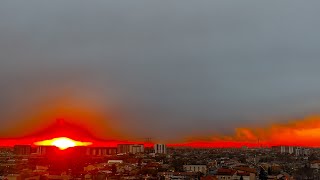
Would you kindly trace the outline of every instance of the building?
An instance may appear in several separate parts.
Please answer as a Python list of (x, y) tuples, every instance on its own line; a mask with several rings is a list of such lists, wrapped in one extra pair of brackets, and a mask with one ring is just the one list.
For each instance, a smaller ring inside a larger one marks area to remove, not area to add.
[(246, 146), (242, 146), (241, 149), (242, 150), (246, 151), (246, 150), (250, 149)]
[[(102, 156), (113, 155), (117, 154), (117, 148), (111, 147), (93, 147), (75, 146), (77, 147), (72, 147), (62, 151), (65, 153), (70, 153), (74, 155), (85, 156)], [(61, 152), (57, 147), (53, 146), (38, 146), (36, 152), (36, 154), (41, 155), (55, 155), (59, 151), (61, 155)]]
[(126, 153), (132, 153), (130, 154), (143, 153), (144, 151), (144, 145), (142, 144), (118, 144), (117, 149), (117, 153), (121, 153), (119, 154)]
[(212, 176), (208, 175), (208, 176), (201, 177), (200, 180), (218, 180), (216, 176)]
[(9, 180), (21, 180), (22, 179), (20, 174), (11, 174), (7, 175), (4, 179)]
[(153, 146), (149, 147), (144, 147), (144, 152), (147, 153), (155, 153), (155, 151)]
[(294, 152), (294, 147), (290, 146), (288, 148), (287, 146), (288, 152), (289, 154), (293, 154)]
[(302, 148), (298, 147), (300, 148), (296, 148), (295, 151), (295, 155), (298, 156), (306, 156), (310, 155), (310, 149)]
[(235, 170), (237, 170), (238, 173), (243, 173), (247, 175), (249, 174), (250, 178), (248, 179), (253, 180), (255, 180), (256, 179), (257, 171), (255, 168), (252, 168), (244, 166), (237, 166), (232, 168)]
[(13, 149), (11, 148), (13, 147), (0, 147), (0, 154), (2, 154), (11, 153)]
[(302, 154), (303, 150), (300, 148), (296, 148), (295, 150), (295, 154), (296, 156), (300, 156)]
[(129, 153), (130, 151), (130, 144), (118, 144), (117, 147), (117, 152), (118, 154), (125, 153)]
[(31, 153), (31, 145), (15, 145), (14, 148), (14, 154), (19, 155), (30, 155)]
[(157, 153), (160, 154), (166, 154), (167, 152), (166, 145), (164, 144), (155, 144), (154, 147), (154, 151), (157, 155)]
[(122, 164), (123, 162), (123, 160), (108, 160), (108, 164)]
[(216, 176), (218, 180), (240, 180), (242, 176), (243, 180), (254, 180), (256, 179), (252, 179), (254, 178), (250, 176), (250, 173), (245, 172), (241, 172), (237, 170), (224, 168), (221, 168), (217, 170), (217, 172)]
[(293, 154), (295, 152), (296, 148), (297, 147), (289, 146), (274, 146), (273, 145), (272, 150), (276, 152), (281, 153)]
[(315, 160), (310, 163), (310, 168), (316, 169), (320, 169), (320, 160)]
[(55, 151), (59, 150), (58, 149), (57, 147), (53, 146), (37, 146), (36, 150), (36, 154), (41, 155), (54, 155)]
[(138, 153), (143, 153), (144, 151), (144, 145), (140, 144), (134, 144), (136, 145), (132, 145), (131, 144), (129, 153), (135, 154)]
[(304, 149), (303, 152), (305, 156), (309, 156), (311, 153), (310, 154), (310, 149)]
[(117, 154), (117, 148), (109, 147), (86, 147), (86, 154), (84, 155), (91, 156), (102, 156), (113, 155)]
[(183, 165), (183, 167), (184, 171), (189, 172), (200, 172), (206, 174), (207, 172), (207, 166), (205, 165)]
[(58, 156), (68, 156), (72, 154), (72, 156), (76, 157), (77, 156), (82, 156), (86, 155), (86, 147), (78, 146), (68, 148), (64, 150), (60, 150), (58, 147), (52, 146), (37, 146), (36, 149), (36, 153), (37, 155), (48, 156), (54, 157), (55, 156), (58, 154), (60, 155)]
[(198, 174), (194, 172), (159, 172), (158, 175), (158, 179), (171, 180), (175, 180), (192, 179), (198, 179)]

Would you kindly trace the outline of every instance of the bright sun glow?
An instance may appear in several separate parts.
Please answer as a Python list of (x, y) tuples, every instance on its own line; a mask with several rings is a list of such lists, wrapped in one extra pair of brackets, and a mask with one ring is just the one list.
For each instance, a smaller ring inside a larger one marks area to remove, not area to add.
[(55, 146), (59, 148), (60, 150), (64, 150), (71, 147), (80, 146), (87, 146), (93, 144), (90, 142), (86, 142), (76, 141), (72, 139), (65, 137), (57, 137), (59, 138), (55, 138), (48, 140), (46, 140), (33, 143), (36, 145), (43, 146)]

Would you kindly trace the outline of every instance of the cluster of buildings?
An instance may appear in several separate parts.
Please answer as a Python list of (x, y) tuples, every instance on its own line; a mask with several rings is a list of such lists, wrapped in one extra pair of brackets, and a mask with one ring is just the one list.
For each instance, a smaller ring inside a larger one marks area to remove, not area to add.
[(290, 154), (294, 154), (296, 156), (306, 156), (310, 155), (310, 150), (311, 149), (307, 148), (292, 146), (273, 146), (272, 149), (277, 152), (279, 152), (285, 154), (285, 153)]
[(169, 148), (164, 144), (156, 144), (152, 147), (146, 147), (142, 144), (120, 144), (116, 147), (95, 147), (91, 146), (83, 147), (73, 147), (62, 151), (55, 147), (49, 146), (40, 146), (34, 147), (26, 145), (17, 145), (12, 148), (0, 148), (0, 180), (68, 180), (74, 179), (81, 180), (120, 179), (148, 179), (181, 180), (185, 179), (196, 180), (255, 180), (260, 179), (267, 180), (320, 179), (320, 150), (286, 146), (280, 146), (269, 148), (223, 148), (217, 149)]
[[(66, 151), (72, 151), (73, 154), (87, 156), (103, 156), (121, 154), (134, 154), (148, 152), (146, 153), (166, 154), (167, 150), (166, 151), (167, 148), (165, 144), (154, 144), (154, 147), (146, 147), (142, 144), (118, 144), (117, 147), (105, 147), (83, 146), (78, 146), (65, 150)], [(61, 153), (57, 147), (53, 146), (36, 146), (34, 147), (30, 145), (14, 145), (13, 150), (14, 154), (19, 155), (54, 155), (58, 152)]]

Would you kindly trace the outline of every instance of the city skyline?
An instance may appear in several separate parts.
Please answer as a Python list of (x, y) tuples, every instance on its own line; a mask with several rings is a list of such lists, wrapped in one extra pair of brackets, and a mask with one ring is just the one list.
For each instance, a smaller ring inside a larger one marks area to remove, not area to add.
[(250, 147), (254, 148), (280, 146), (288, 146), (307, 147), (318, 148), (319, 146), (318, 142), (320, 134), (318, 133), (319, 129), (319, 116), (310, 117), (306, 118), (306, 119), (294, 121), (286, 124), (273, 124), (267, 127), (243, 128), (236, 129), (234, 134), (230, 135), (216, 134), (210, 137), (206, 136), (199, 136), (193, 135), (182, 140), (174, 141), (163, 141), (157, 137), (153, 138), (145, 136), (145, 138), (123, 137), (118, 139), (114, 137), (107, 139), (97, 136), (93, 133), (95, 129), (91, 130), (78, 124), (71, 123), (62, 119), (58, 119), (56, 122), (45, 128), (44, 128), (37, 132), (23, 136), (7, 138), (0, 138), (0, 143), (2, 146), (27, 145), (37, 146), (42, 145), (57, 146), (56, 143), (66, 147), (81, 146), (108, 147), (115, 147), (119, 144), (143, 144), (148, 147), (158, 143), (165, 143), (170, 147), (182, 147), (205, 148), (233, 148)]

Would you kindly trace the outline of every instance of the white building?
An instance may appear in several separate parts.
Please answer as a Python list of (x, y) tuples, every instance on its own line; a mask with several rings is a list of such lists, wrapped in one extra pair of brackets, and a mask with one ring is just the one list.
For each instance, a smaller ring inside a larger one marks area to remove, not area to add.
[(289, 154), (293, 154), (294, 152), (294, 147), (293, 146), (289, 146), (288, 148), (288, 152)]
[(154, 150), (157, 155), (157, 153), (160, 154), (166, 154), (167, 150), (166, 149), (166, 145), (164, 144), (155, 144), (154, 146)]
[(108, 160), (108, 164), (122, 164), (123, 162), (123, 160)]
[(295, 151), (296, 147), (292, 146), (276, 146), (274, 148), (276, 151), (278, 147), (280, 148), (280, 153), (284, 153), (293, 154)]

